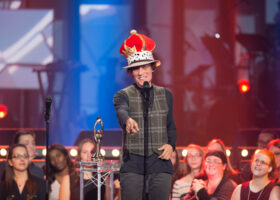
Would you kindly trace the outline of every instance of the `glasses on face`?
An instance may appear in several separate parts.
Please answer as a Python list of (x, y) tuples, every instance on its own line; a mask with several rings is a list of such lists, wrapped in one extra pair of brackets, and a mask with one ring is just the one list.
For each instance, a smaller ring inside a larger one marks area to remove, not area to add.
[(262, 160), (256, 159), (252, 161), (256, 163), (257, 164), (270, 166), (268, 165), (270, 164)]
[(202, 156), (199, 154), (191, 154), (186, 156), (189, 156), (187, 157), (193, 159), (194, 158), (198, 158)]
[(222, 164), (222, 162), (218, 160), (207, 160), (206, 158), (205, 163), (208, 164), (216, 164), (217, 165)]
[(22, 158), (27, 159), (29, 158), (29, 155), (27, 154), (16, 154), (11, 157), (13, 158), (18, 159)]

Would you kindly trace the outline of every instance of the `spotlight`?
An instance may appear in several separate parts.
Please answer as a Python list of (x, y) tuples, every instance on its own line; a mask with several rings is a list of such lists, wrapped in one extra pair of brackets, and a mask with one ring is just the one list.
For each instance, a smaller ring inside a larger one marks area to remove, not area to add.
[(182, 154), (183, 157), (186, 157), (188, 152), (188, 150), (186, 149), (184, 149), (181, 154)]
[(47, 153), (46, 149), (42, 149), (42, 154), (45, 158), (46, 157), (46, 153)]
[(77, 149), (72, 149), (70, 150), (70, 154), (72, 157), (76, 157), (78, 154), (78, 153)]
[(120, 155), (120, 151), (117, 149), (113, 149), (112, 152), (112, 156), (114, 157), (118, 157)]
[(0, 104), (0, 119), (1, 119), (5, 118), (8, 112), (8, 107), (6, 105)]
[(250, 85), (249, 80), (245, 79), (242, 79), (238, 81), (239, 88), (240, 92), (244, 94), (248, 92), (250, 89)]
[(249, 153), (247, 149), (243, 149), (241, 152), (241, 156), (243, 157), (247, 157)]
[(220, 34), (218, 33), (216, 33), (215, 36), (215, 38), (219, 39), (220, 38)]
[(105, 156), (106, 155), (106, 151), (104, 149), (100, 149), (100, 152), (102, 156)]
[(229, 157), (231, 154), (231, 152), (228, 148), (226, 151), (226, 155)]
[(1, 149), (0, 151), (0, 155), (3, 157), (5, 157), (7, 154), (7, 150), (5, 149)]

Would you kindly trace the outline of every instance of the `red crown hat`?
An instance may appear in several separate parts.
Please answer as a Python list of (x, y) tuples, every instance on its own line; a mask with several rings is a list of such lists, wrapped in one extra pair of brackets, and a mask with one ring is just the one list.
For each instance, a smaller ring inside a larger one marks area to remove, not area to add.
[(124, 41), (120, 49), (120, 53), (126, 57), (129, 65), (122, 68), (126, 69), (152, 63), (155, 63), (156, 68), (157, 67), (161, 64), (159, 60), (154, 60), (153, 55), (152, 53), (156, 46), (154, 41), (150, 38), (144, 35), (140, 34), (135, 30), (131, 30), (131, 34), (128, 39)]

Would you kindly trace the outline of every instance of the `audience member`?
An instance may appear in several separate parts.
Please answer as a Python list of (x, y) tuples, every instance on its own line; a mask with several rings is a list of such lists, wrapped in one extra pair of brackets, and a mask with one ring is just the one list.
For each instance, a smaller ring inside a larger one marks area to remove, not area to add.
[[(232, 166), (230, 160), (228, 156), (226, 156), (227, 159), (227, 168), (226, 172), (227, 177), (228, 177), (238, 184), (244, 182), (244, 180), (239, 171), (235, 170)], [(222, 151), (225, 155), (227, 155), (226, 152), (226, 148), (222, 140), (218, 139), (212, 139), (208, 144), (206, 148), (206, 153), (212, 150)]]
[(268, 145), (267, 144), (267, 149), (272, 152), (273, 152), (276, 160), (276, 176), (274, 182), (278, 184), (279, 186), (280, 184), (280, 139), (275, 139), (271, 141), (270, 141)]
[(235, 182), (230, 179), (226, 176), (227, 167), (228, 163), (227, 156), (221, 151), (213, 150), (215, 151), (210, 151), (206, 153), (203, 166), (203, 170), (205, 175), (204, 179), (200, 179), (194, 178), (192, 185), (192, 189), (195, 194), (191, 197), (189, 192), (183, 199), (193, 199), (206, 200), (210, 199), (229, 200), (236, 186)]
[(173, 166), (174, 171), (172, 177), (172, 187), (173, 185), (174, 184), (176, 180), (180, 179), (183, 175), (183, 171), (180, 169), (180, 165), (179, 154), (176, 148), (172, 153), (171, 157), (170, 159)]
[[(275, 130), (273, 129), (263, 129), (258, 136), (257, 148), (260, 149), (265, 149), (267, 145), (269, 142), (277, 137), (277, 134)], [(243, 180), (243, 182), (248, 181), (252, 179), (252, 175), (250, 163), (246, 163), (241, 169), (241, 172)]]
[(277, 132), (273, 129), (263, 129), (258, 136), (258, 149), (265, 149), (270, 141), (277, 138)]
[[(13, 144), (22, 144), (26, 145), (28, 151), (29, 157), (28, 162), (29, 160), (29, 165), (30, 171), (32, 175), (38, 177), (42, 179), (44, 179), (44, 173), (42, 169), (35, 165), (32, 161), (32, 160), (35, 156), (36, 147), (35, 142), (36, 135), (35, 134), (33, 131), (28, 131), (24, 130), (16, 133), (15, 138), (14, 136)], [(5, 176), (4, 174), (5, 170), (6, 162), (1, 162), (0, 165), (0, 176), (3, 181)]]
[(261, 150), (257, 150), (253, 156), (251, 163), (251, 169), (253, 176), (252, 180), (238, 185), (232, 195), (232, 200), (256, 200), (254, 199), (261, 200), (280, 200), (280, 187), (275, 185), (274, 183), (270, 181), (269, 176), (273, 177), (276, 166), (275, 157), (273, 153), (267, 150), (263, 149)]
[(187, 148), (187, 154), (184, 160), (185, 168), (184, 177), (176, 181), (175, 182), (173, 186), (172, 193), (172, 200), (180, 200), (182, 196), (183, 196), (189, 191), (192, 184), (193, 178), (200, 172), (202, 164), (203, 155), (203, 151), (201, 147), (197, 145), (193, 144), (189, 144)]
[(273, 129), (263, 129), (258, 136), (258, 149), (265, 149), (270, 141), (277, 138), (277, 132)]
[(20, 199), (27, 200), (44, 200), (46, 196), (46, 186), (44, 180), (32, 175), (28, 167), (29, 163), (29, 156), (28, 151), (26, 146), (22, 144), (17, 144), (10, 147), (9, 153), (7, 158), (5, 176), (5, 180), (0, 185), (0, 200), (17, 199), (22, 200)]
[[(74, 173), (72, 173), (72, 174), (64, 176), (62, 180), (60, 191), (60, 200), (72, 200), (79, 199), (80, 195), (80, 174)], [(85, 139), (80, 142), (80, 143), (78, 147), (78, 153), (77, 162), (83, 161), (86, 162), (92, 162), (92, 157), (95, 146), (94, 142), (90, 139)], [(84, 195), (84, 200), (97, 199), (97, 189), (96, 185), (92, 182), (92, 177), (96, 178), (95, 174), (93, 172), (89, 171), (85, 171), (84, 174), (84, 189), (83, 187)], [(102, 185), (101, 190), (101, 199), (105, 199), (105, 185)], [(89, 165), (84, 167), (90, 169), (94, 167), (93, 165)]]
[(48, 155), (49, 161), (48, 165), (48, 169), (49, 199), (52, 200), (58, 200), (59, 198), (59, 193), (60, 187), (62, 180), (65, 175), (68, 175), (74, 172), (74, 166), (73, 162), (72, 162), (67, 149), (63, 146), (59, 144), (54, 144), (50, 146)]

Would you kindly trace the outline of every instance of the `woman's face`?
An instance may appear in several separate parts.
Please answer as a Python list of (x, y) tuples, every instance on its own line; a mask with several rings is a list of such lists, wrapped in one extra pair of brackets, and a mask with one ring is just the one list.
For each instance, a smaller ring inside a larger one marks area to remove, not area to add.
[(211, 176), (219, 175), (223, 176), (225, 168), (226, 168), (226, 165), (222, 163), (222, 160), (218, 157), (212, 155), (205, 158), (205, 171), (208, 177)]
[(190, 148), (189, 150), (188, 148), (187, 161), (191, 169), (192, 170), (196, 169), (200, 169), (202, 162), (202, 157), (199, 150), (194, 148)]
[(223, 151), (222, 147), (219, 143), (215, 142), (216, 143), (211, 143), (208, 148), (207, 151), (208, 152), (214, 150), (219, 151)]
[(256, 152), (252, 160), (251, 166), (251, 170), (254, 176), (260, 177), (261, 176), (265, 176), (269, 174), (269, 173), (272, 169), (271, 165), (270, 167), (270, 162), (271, 162), (269, 157), (265, 154), (261, 152), (257, 153)]
[(87, 142), (83, 144), (81, 149), (81, 153), (80, 158), (81, 156), (81, 161), (90, 162), (92, 161), (92, 153), (94, 148), (94, 144), (90, 143), (91, 142)]
[(49, 152), (50, 160), (51, 165), (58, 171), (59, 171), (59, 172), (64, 170), (67, 166), (67, 162), (66, 158), (62, 152), (56, 149), (53, 150)]
[(12, 156), (11, 160), (8, 160), (9, 164), (14, 170), (19, 171), (23, 171), (27, 170), (29, 161), (29, 156), (27, 150), (23, 147), (17, 147), (13, 149)]

